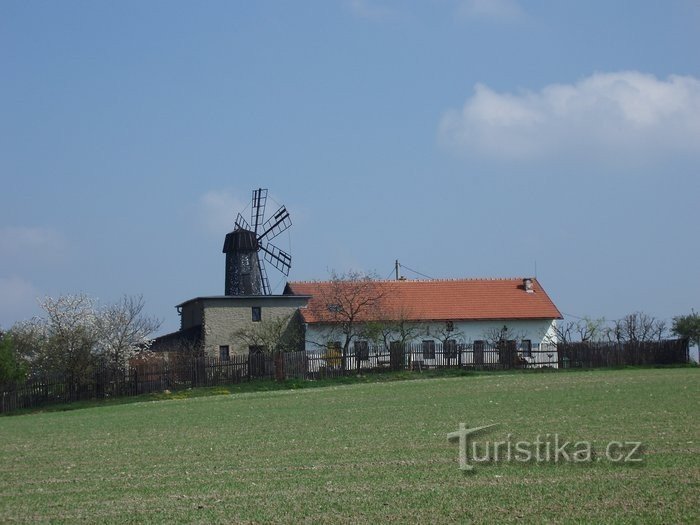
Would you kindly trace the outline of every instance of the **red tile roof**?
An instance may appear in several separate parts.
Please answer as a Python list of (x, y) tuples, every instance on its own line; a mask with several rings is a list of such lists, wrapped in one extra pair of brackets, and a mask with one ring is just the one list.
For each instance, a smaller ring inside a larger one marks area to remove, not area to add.
[[(361, 316), (363, 321), (387, 319), (394, 320), (494, 320), (517, 319), (549, 319), (562, 318), (562, 315), (536, 279), (532, 279), (533, 293), (525, 292), (522, 278), (502, 279), (471, 279), (415, 281), (372, 281), (373, 292), (364, 292), (380, 296), (377, 308), (366, 309)], [(284, 294), (311, 295), (308, 306), (300, 310), (306, 323), (332, 322), (338, 316), (329, 312), (329, 307), (340, 300), (336, 298), (340, 294), (332, 288), (339, 283), (327, 282), (289, 282)]]

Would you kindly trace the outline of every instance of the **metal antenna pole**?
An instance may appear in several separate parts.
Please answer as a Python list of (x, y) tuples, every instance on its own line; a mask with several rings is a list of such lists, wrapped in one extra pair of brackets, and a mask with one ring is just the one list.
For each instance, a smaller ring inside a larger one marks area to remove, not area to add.
[(399, 259), (395, 260), (395, 279), (398, 281), (400, 277), (399, 273), (399, 269), (400, 265), (398, 260)]

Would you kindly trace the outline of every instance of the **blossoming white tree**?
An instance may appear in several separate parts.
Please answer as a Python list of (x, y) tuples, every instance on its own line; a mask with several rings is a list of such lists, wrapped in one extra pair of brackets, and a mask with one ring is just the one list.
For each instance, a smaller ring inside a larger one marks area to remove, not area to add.
[(125, 369), (128, 365), (129, 360), (137, 354), (148, 350), (151, 344), (150, 335), (160, 327), (160, 321), (153, 317), (145, 315), (143, 311), (145, 305), (142, 296), (125, 296), (117, 302), (101, 309), (98, 313), (96, 319), (97, 338), (96, 355), (110, 368), (116, 371)]
[(54, 372), (62, 372), (77, 381), (89, 375), (94, 365), (93, 350), (98, 338), (96, 304), (94, 299), (84, 294), (60, 296), (56, 298), (47, 297), (40, 301), (40, 305), (46, 313), (46, 317), (35, 321), (36, 332), (40, 337), (38, 348), (38, 364), (41, 369)]
[(36, 371), (62, 373), (76, 381), (89, 377), (96, 365), (106, 366), (115, 371), (123, 371), (127, 366), (130, 358), (140, 351), (147, 351), (150, 344), (149, 335), (159, 328), (160, 322), (155, 318), (145, 315), (143, 298), (125, 296), (116, 303), (103, 307), (98, 306), (97, 301), (84, 293), (53, 298), (47, 297), (40, 301), (40, 305), (45, 312), (46, 316), (17, 324), (11, 330), (20, 352)]

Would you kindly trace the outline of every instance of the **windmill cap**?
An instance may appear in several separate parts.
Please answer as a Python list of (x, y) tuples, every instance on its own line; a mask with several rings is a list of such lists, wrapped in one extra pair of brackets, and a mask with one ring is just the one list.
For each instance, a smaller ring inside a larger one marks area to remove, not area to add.
[(222, 253), (228, 253), (234, 251), (258, 251), (259, 246), (255, 232), (242, 229), (238, 229), (226, 235)]

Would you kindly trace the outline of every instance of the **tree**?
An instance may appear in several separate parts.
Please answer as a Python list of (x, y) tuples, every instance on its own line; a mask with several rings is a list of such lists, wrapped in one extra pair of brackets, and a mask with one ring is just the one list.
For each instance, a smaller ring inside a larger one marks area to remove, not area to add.
[(394, 309), (388, 309), (380, 311), (381, 320), (373, 320), (365, 324), (361, 331), (360, 336), (364, 336), (376, 343), (383, 345), (386, 350), (390, 350), (391, 343), (400, 344), (403, 349), (408, 342), (414, 340), (419, 334), (425, 331), (426, 327), (423, 323), (412, 320), (412, 317), (404, 305)]
[(575, 342), (594, 342), (599, 341), (604, 337), (606, 329), (606, 322), (604, 318), (592, 319), (594, 318), (585, 317), (575, 321), (570, 321), (563, 323), (557, 323), (554, 328), (555, 334), (558, 342), (566, 343)]
[(491, 345), (495, 347), (507, 341), (517, 341), (523, 339), (524, 333), (515, 330), (505, 325), (501, 328), (494, 327), (486, 329), (482, 334), (485, 340)]
[(448, 344), (448, 341), (463, 342), (464, 340), (464, 334), (460, 329), (455, 329), (453, 321), (447, 321), (436, 329), (431, 331), (435, 336), (444, 346)]
[(11, 334), (0, 332), (0, 384), (5, 383), (23, 380), (26, 376), (26, 366), (20, 358), (14, 346)]
[(123, 371), (127, 368), (130, 359), (143, 351), (147, 351), (151, 343), (149, 336), (159, 328), (161, 323), (158, 319), (144, 314), (144, 303), (142, 295), (130, 297), (125, 295), (117, 302), (103, 308), (97, 313), (96, 320), (97, 339), (96, 354), (109, 368), (115, 371)]
[(342, 343), (343, 355), (348, 355), (348, 350), (353, 340), (365, 333), (368, 322), (381, 319), (381, 302), (385, 295), (384, 290), (377, 281), (375, 275), (353, 271), (342, 274), (331, 272), (331, 278), (328, 286), (322, 288), (318, 303), (322, 310), (315, 313), (331, 326), (331, 335), (336, 334), (344, 339)]
[(649, 315), (642, 312), (634, 312), (621, 319), (613, 321), (613, 324), (605, 330), (605, 334), (609, 341), (614, 342), (622, 343), (633, 342), (631, 343), (641, 342), (660, 341), (665, 335), (667, 331), (666, 322)]
[(483, 337), (498, 350), (499, 362), (506, 366), (519, 366), (527, 363), (517, 353), (518, 344), (517, 341), (523, 339), (524, 333), (510, 328), (506, 325), (499, 329), (494, 327), (488, 329), (483, 332)]
[(40, 352), (40, 348), (43, 343), (45, 336), (45, 326), (41, 319), (37, 318), (18, 322), (14, 324), (8, 333), (12, 338), (14, 349), (20, 359), (27, 364), (29, 368), (36, 368), (35, 364), (38, 360)]
[(700, 347), (700, 314), (691, 309), (691, 314), (681, 316), (677, 316), (673, 318), (672, 330), (674, 334), (680, 337), (688, 338), (696, 346)]
[(75, 382), (80, 382), (91, 377), (94, 368), (100, 364), (105, 364), (116, 370), (123, 371), (130, 357), (148, 346), (148, 335), (158, 328), (159, 322), (143, 313), (144, 304), (141, 297), (132, 298), (125, 296), (119, 302), (100, 308), (95, 300), (84, 293), (43, 299), (40, 304), (46, 316), (15, 324), (11, 331), (18, 353), (28, 361), (34, 371), (63, 374)]
[(83, 293), (77, 295), (65, 295), (55, 298), (46, 297), (39, 303), (47, 317), (38, 321), (39, 346), (37, 364), (40, 369), (49, 372), (62, 373), (78, 383), (91, 376), (96, 362), (93, 350), (98, 341), (96, 301)]
[(264, 319), (251, 326), (245, 327), (238, 330), (233, 333), (234, 338), (239, 340), (248, 347), (253, 346), (263, 348), (267, 351), (281, 351), (286, 352), (299, 350), (303, 340), (298, 317), (298, 312), (292, 315), (276, 317), (269, 319)]

